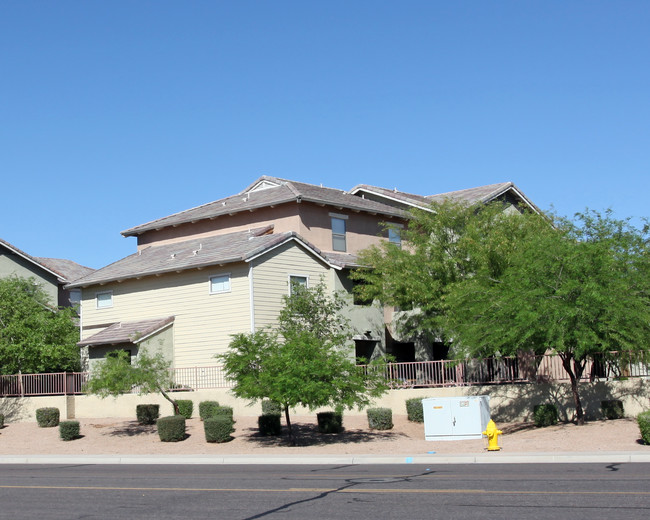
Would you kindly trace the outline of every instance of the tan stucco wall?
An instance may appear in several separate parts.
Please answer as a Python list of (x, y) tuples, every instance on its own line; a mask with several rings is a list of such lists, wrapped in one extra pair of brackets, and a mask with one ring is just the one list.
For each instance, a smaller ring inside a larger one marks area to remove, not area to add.
[[(489, 395), (491, 416), (497, 423), (527, 420), (531, 419), (533, 406), (548, 402), (556, 404), (563, 420), (572, 419), (573, 407), (569, 384), (551, 385), (494, 385), (483, 387), (458, 387), (427, 389), (408, 389), (392, 390), (372, 406), (391, 408), (396, 415), (406, 415), (405, 401), (410, 398), (451, 397)], [(52, 405), (60, 408), (62, 418), (67, 411), (69, 418), (135, 417), (136, 404), (148, 403), (161, 404), (161, 415), (171, 414), (172, 405), (159, 394), (151, 394), (143, 396), (129, 395), (103, 399), (93, 396), (72, 396), (25, 398), (0, 398), (0, 413), (4, 413), (8, 422), (35, 420), (35, 409)], [(588, 419), (602, 419), (600, 408), (602, 400), (622, 400), (626, 417), (634, 417), (639, 413), (650, 409), (650, 390), (648, 379), (625, 380), (582, 385), (581, 394)], [(171, 394), (178, 399), (191, 399), (194, 403), (194, 415), (198, 417), (198, 404), (205, 400), (217, 400), (221, 405), (232, 406), (236, 416), (258, 416), (262, 411), (259, 403), (249, 407), (249, 402), (233, 397), (228, 388), (194, 392), (177, 392)], [(315, 413), (303, 408), (297, 408), (295, 415), (311, 415)], [(365, 415), (365, 410), (354, 410), (344, 412), (349, 415)]]
[(219, 235), (261, 227), (273, 224), (275, 233), (286, 231), (293, 231), (300, 232), (301, 225), (297, 205), (293, 203), (279, 205), (273, 208), (262, 208), (251, 212), (247, 211), (218, 217), (212, 220), (205, 220), (162, 229), (149, 231), (138, 237), (138, 248), (141, 249), (148, 246), (179, 242), (203, 237)]
[(322, 251), (332, 251), (331, 213), (347, 216), (346, 225), (347, 253), (354, 253), (380, 242), (380, 237), (387, 238), (387, 233), (383, 229), (382, 222), (390, 220), (396, 223), (404, 223), (403, 220), (348, 210), (329, 207), (306, 202), (299, 203), (292, 202), (277, 206), (217, 217), (213, 220), (206, 220), (147, 232), (138, 237), (138, 249), (153, 245), (158, 245), (246, 230), (273, 224), (275, 233), (294, 231), (298, 233), (306, 240)]

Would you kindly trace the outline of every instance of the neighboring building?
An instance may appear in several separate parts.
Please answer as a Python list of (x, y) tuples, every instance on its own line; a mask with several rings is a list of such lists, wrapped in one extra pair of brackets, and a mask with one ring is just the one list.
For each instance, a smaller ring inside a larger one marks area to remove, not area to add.
[[(313, 285), (322, 280), (330, 290), (351, 293), (353, 284), (349, 277), (350, 270), (356, 268), (357, 252), (383, 240), (400, 241), (399, 232), (408, 222), (408, 210), (413, 207), (426, 207), (437, 197), (452, 197), (474, 202), (501, 199), (510, 204), (531, 204), (511, 182), (431, 197), (424, 197), (360, 184), (350, 192), (264, 176), (238, 194), (125, 230), (123, 236), (137, 236), (137, 252), (72, 283), (68, 289), (82, 289), (81, 347), (90, 363), (114, 349), (128, 350), (133, 357), (144, 344), (161, 351), (179, 368), (215, 365), (214, 355), (225, 351), (234, 333), (255, 331), (275, 324), (283, 296), (289, 294), (293, 283)], [(387, 329), (385, 310), (378, 305), (367, 306), (354, 303), (350, 295), (350, 305), (346, 310), (356, 330), (354, 338), (356, 356), (374, 357), (388, 351), (399, 360), (408, 361), (415, 357), (414, 343), (394, 341)], [(428, 360), (434, 356), (432, 346), (424, 346), (417, 356)]]
[(37, 257), (33, 257), (4, 240), (0, 239), (0, 278), (15, 276), (25, 278), (32, 278), (37, 281), (48, 296), (52, 304), (63, 307), (68, 307), (79, 303), (82, 292), (78, 289), (66, 289), (66, 285), (95, 271), (69, 260)]

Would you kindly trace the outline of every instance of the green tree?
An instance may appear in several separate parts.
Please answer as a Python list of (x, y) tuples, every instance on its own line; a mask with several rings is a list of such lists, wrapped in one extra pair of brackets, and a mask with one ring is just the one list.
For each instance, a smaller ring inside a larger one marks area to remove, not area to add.
[(173, 380), (170, 371), (170, 362), (165, 359), (161, 353), (151, 355), (144, 349), (139, 351), (135, 363), (131, 364), (129, 355), (126, 351), (120, 350), (114, 352), (107, 356), (93, 368), (90, 378), (85, 388), (86, 392), (97, 395), (102, 398), (110, 396), (115, 397), (124, 393), (128, 393), (137, 388), (139, 395), (150, 393), (161, 393), (173, 406), (175, 416), (180, 414), (178, 403), (166, 391), (173, 386)]
[[(428, 208), (413, 210), (408, 227), (400, 232), (403, 248), (387, 241), (362, 251), (359, 255), (359, 264), (365, 266), (352, 272), (351, 277), (362, 282), (355, 289), (363, 299), (376, 299), (387, 305), (397, 307), (400, 311), (395, 324), (403, 334), (423, 335), (432, 340), (447, 340), (445, 328), (447, 296), (453, 285), (480, 270), (487, 271), (490, 276), (497, 277), (506, 268), (509, 256), (509, 247), (518, 241), (507, 239), (519, 237), (525, 232), (515, 220), (504, 219), (504, 207), (500, 204), (492, 204), (479, 207), (447, 201)], [(484, 247), (478, 252), (475, 247), (475, 243), (481, 243)]]
[[(551, 350), (558, 354), (570, 380), (578, 424), (584, 424), (584, 413), (580, 397), (579, 381), (589, 360), (616, 351), (648, 351), (650, 334), (650, 279), (647, 229), (637, 229), (627, 221), (614, 219), (610, 211), (604, 214), (589, 211), (576, 215), (575, 220), (556, 219), (553, 226), (536, 226), (537, 216), (529, 215), (520, 218), (522, 228), (534, 229), (516, 244), (509, 244), (508, 266), (495, 278), (480, 270), (453, 287), (447, 299), (448, 333), (456, 339), (454, 349), (457, 356), (473, 356), (487, 352), (513, 355), (522, 350)], [(473, 251), (480, 255), (485, 245), (476, 243)]]
[(47, 295), (34, 279), (16, 277), (0, 279), (0, 370), (2, 374), (64, 372), (80, 370), (80, 359), (79, 348), (75, 345), (79, 338), (79, 331), (75, 324), (76, 316), (73, 309), (54, 307)]
[(526, 212), (505, 211), (501, 203), (477, 206), (446, 202), (413, 213), (401, 249), (387, 243), (362, 252), (361, 263), (367, 267), (356, 272), (354, 276), (364, 281), (359, 287), (362, 296), (375, 298), (406, 311), (401, 324), (406, 333), (423, 333), (449, 341), (453, 345), (452, 353), (456, 358), (513, 355), (522, 350), (544, 353), (549, 350), (558, 354), (570, 379), (578, 423), (585, 422), (578, 385), (588, 360), (614, 350), (647, 350), (650, 331), (648, 229), (637, 229), (628, 222), (614, 219), (611, 213), (584, 212), (572, 220)]
[(267, 399), (280, 403), (284, 411), (291, 445), (295, 443), (289, 411), (299, 405), (305, 406), (311, 410), (325, 406), (349, 408), (366, 406), (389, 389), (380, 370), (375, 369), (376, 362), (365, 370), (358, 367), (348, 353), (349, 325), (339, 314), (344, 304), (342, 298), (327, 296), (324, 285), (320, 284), (316, 288), (292, 287), (292, 295), (284, 298), (284, 306), (279, 316), (277, 329), (235, 335), (227, 353), (217, 356), (223, 362), (225, 371), (235, 384), (232, 391), (236, 396), (253, 401)]

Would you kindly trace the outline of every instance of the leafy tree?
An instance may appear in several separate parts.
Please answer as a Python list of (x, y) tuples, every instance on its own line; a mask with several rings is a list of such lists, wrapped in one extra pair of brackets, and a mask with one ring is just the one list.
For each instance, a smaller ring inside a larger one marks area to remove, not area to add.
[(614, 219), (611, 213), (586, 212), (578, 215), (574, 221), (527, 212), (506, 211), (500, 203), (476, 206), (447, 202), (432, 206), (431, 211), (415, 211), (404, 235), (405, 246), (401, 249), (387, 243), (363, 252), (361, 262), (368, 267), (353, 275), (367, 283), (359, 286), (361, 293), (407, 311), (402, 325), (407, 333), (424, 332), (433, 337), (451, 340), (455, 357), (482, 357), (496, 354), (513, 355), (522, 349), (541, 353), (551, 350), (558, 354), (571, 381), (578, 423), (585, 422), (577, 384), (588, 362), (594, 355), (622, 349), (647, 350), (650, 330), (648, 228), (639, 230), (628, 222)]
[[(474, 355), (487, 352), (513, 355), (524, 349), (552, 350), (559, 356), (570, 380), (578, 424), (585, 423), (578, 384), (588, 360), (620, 350), (648, 351), (650, 334), (650, 279), (647, 229), (639, 230), (626, 221), (614, 219), (610, 211), (603, 215), (592, 211), (576, 215), (575, 221), (557, 218), (553, 226), (531, 226), (535, 231), (516, 244), (511, 244), (507, 267), (496, 279), (480, 271), (453, 287), (448, 298), (448, 332), (456, 339), (455, 350), (458, 355)], [(530, 215), (523, 218), (522, 228), (540, 218)], [(475, 250), (479, 255), (484, 246), (477, 242)]]
[(178, 404), (166, 391), (173, 386), (173, 382), (170, 372), (170, 362), (165, 359), (161, 353), (151, 355), (144, 349), (139, 351), (138, 355), (134, 364), (130, 363), (129, 353), (122, 350), (116, 351), (107, 356), (93, 368), (91, 375), (85, 389), (88, 393), (97, 395), (102, 398), (129, 393), (136, 387), (139, 395), (158, 392), (173, 405), (175, 415), (180, 415)]
[(253, 401), (267, 399), (280, 403), (284, 411), (291, 444), (295, 444), (289, 410), (299, 405), (307, 407), (311, 410), (324, 406), (345, 407), (349, 408), (365, 406), (388, 390), (381, 371), (375, 369), (373, 364), (366, 371), (359, 368), (348, 354), (349, 348), (346, 344), (350, 331), (347, 321), (341, 317), (342, 298), (327, 296), (323, 283), (312, 289), (299, 286), (293, 287), (291, 296), (284, 297), (284, 306), (279, 316), (277, 330), (268, 330), (234, 336), (228, 352), (217, 357), (222, 361), (227, 374), (236, 383), (232, 391), (236, 396)]
[(47, 295), (34, 279), (15, 277), (0, 279), (0, 370), (2, 374), (63, 372), (80, 370), (80, 359), (79, 348), (75, 345), (80, 335), (74, 321), (76, 317), (73, 309), (65, 308), (57, 309), (50, 301)]
[[(404, 334), (422, 334), (430, 339), (445, 340), (446, 298), (453, 285), (480, 270), (487, 270), (489, 275), (498, 277), (507, 265), (509, 254), (508, 248), (517, 242), (506, 237), (520, 237), (524, 231), (513, 221), (503, 219), (503, 206), (499, 204), (486, 205), (479, 208), (446, 200), (427, 209), (413, 209), (408, 227), (400, 232), (403, 248), (387, 241), (362, 251), (359, 256), (359, 265), (367, 266), (351, 272), (351, 278), (364, 282), (355, 288), (362, 299), (376, 299), (387, 305), (398, 307), (400, 311), (396, 324)], [(484, 247), (478, 252), (474, 246), (480, 242)], [(484, 237), (491, 232), (489, 241)]]

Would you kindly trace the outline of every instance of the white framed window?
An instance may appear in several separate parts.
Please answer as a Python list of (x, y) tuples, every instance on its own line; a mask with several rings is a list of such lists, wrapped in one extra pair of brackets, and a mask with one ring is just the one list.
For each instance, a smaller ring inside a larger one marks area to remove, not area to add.
[(230, 272), (226, 274), (218, 275), (210, 277), (209, 282), (209, 290), (210, 294), (215, 294), (220, 293), (231, 292)]
[(288, 283), (289, 287), (289, 295), (293, 295), (293, 287), (299, 286), (308, 287), (308, 276), (302, 275), (289, 275), (289, 279)]
[(99, 309), (109, 308), (113, 307), (113, 291), (105, 291), (96, 293), (96, 308)]
[(346, 252), (347, 249), (346, 244), (346, 218), (341, 218), (345, 216), (331, 215), (332, 241), (332, 247), (333, 251)]

